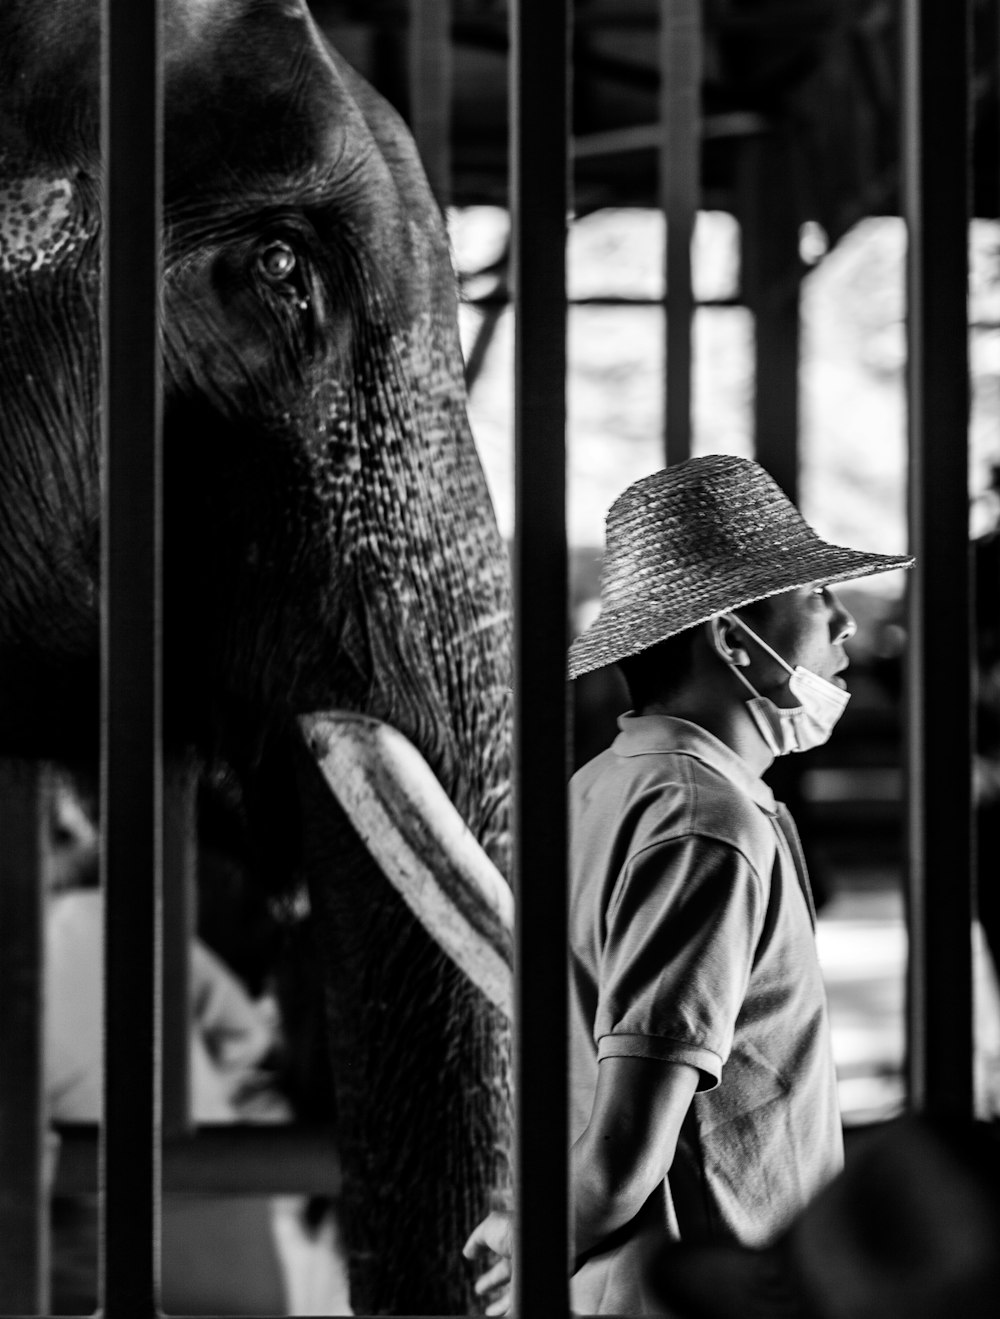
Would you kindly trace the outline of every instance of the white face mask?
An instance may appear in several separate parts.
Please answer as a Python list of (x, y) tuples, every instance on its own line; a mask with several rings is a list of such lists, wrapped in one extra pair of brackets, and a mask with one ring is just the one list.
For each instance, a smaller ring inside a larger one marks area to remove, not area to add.
[(746, 705), (766, 744), (775, 756), (804, 751), (825, 744), (851, 698), (848, 692), (802, 666), (792, 667), (742, 620), (734, 614), (724, 614), (724, 618), (740, 627), (789, 672), (789, 691), (799, 703), (791, 708), (780, 707), (768, 698), (760, 695), (736, 664), (728, 661), (736, 674), (753, 696)]

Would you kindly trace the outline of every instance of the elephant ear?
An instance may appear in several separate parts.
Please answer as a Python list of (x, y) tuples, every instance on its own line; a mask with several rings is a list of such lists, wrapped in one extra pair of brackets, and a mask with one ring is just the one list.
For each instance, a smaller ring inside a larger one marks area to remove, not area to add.
[(15, 154), (40, 169), (97, 162), (99, 150), (100, 20), (100, 7), (96, 0), (49, 0), (43, 5), (26, 0), (5, 0), (0, 9), (0, 115), (3, 124), (2, 155)]

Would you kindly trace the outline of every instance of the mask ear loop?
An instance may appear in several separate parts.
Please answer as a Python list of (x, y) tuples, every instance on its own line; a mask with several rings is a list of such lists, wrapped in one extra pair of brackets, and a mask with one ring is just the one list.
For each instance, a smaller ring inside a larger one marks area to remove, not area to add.
[[(761, 699), (760, 694), (743, 672), (740, 666), (727, 656), (723, 655), (724, 661), (754, 699)], [(737, 625), (745, 627), (735, 615), (723, 612), (719, 617)], [(747, 627), (745, 630), (750, 631)]]
[[(720, 616), (728, 621), (740, 627), (754, 639), (760, 647), (779, 663), (788, 673), (794, 675), (795, 669), (744, 621), (737, 614), (730, 612), (725, 612)], [(747, 680), (741, 674), (739, 675), (748, 686)]]

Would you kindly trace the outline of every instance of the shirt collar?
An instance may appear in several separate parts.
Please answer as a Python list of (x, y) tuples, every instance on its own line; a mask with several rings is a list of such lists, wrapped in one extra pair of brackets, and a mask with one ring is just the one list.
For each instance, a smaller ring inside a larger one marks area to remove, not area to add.
[(772, 791), (732, 749), (702, 727), (687, 720), (665, 715), (638, 715), (628, 712), (618, 718), (620, 732), (612, 744), (613, 751), (620, 756), (627, 757), (654, 752), (668, 752), (691, 755), (703, 761), (725, 777), (753, 799), (757, 805), (770, 814), (777, 814), (777, 807)]

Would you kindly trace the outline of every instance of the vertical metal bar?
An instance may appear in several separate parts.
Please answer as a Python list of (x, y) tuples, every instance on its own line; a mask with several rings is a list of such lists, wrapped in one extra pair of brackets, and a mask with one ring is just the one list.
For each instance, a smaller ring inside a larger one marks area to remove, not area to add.
[(155, 1313), (158, 1283), (159, 1140), (158, 1014), (159, 936), (158, 890), (161, 876), (160, 579), (160, 373), (157, 334), (162, 136), (159, 58), (159, 3), (136, 4), (131, 0), (104, 0), (103, 144), (105, 171), (104, 228), (104, 449), (102, 677), (102, 751), (103, 879), (106, 896), (106, 1021), (102, 1253), (103, 1312), (107, 1319), (138, 1319)]
[(756, 459), (765, 467), (792, 501), (798, 504), (799, 446), (799, 359), (801, 266), (797, 215), (790, 187), (791, 174), (786, 146), (781, 139), (769, 133), (743, 144), (740, 174), (742, 242), (741, 279), (743, 297), (755, 317), (753, 427)]
[(163, 811), (163, 908), (162, 1135), (167, 1140), (192, 1131), (190, 1045), (192, 1019), (190, 985), (190, 955), (196, 920), (196, 777), (192, 761), (171, 764), (165, 776)]
[(515, 1091), (517, 1098), (515, 1165), (517, 1207), (515, 1311), (524, 1319), (568, 1313), (568, 1156), (567, 997), (566, 786), (568, 762), (566, 663), (567, 629), (567, 556), (565, 526), (566, 239), (569, 204), (568, 152), (569, 130), (568, 69), (571, 14), (569, 3), (540, 5), (521, 0), (511, 5), (511, 166), (512, 262), (515, 299), (515, 816), (514, 871), (517, 917), (515, 953)]
[(409, 92), (410, 126), (432, 190), (442, 210), (449, 204), (451, 190), (451, 147), (452, 57), (451, 32), (452, 0), (409, 0)]
[(672, 464), (690, 457), (692, 449), (692, 342), (694, 307), (691, 262), (691, 248), (700, 195), (702, 41), (700, 0), (660, 0), (660, 102), (661, 144), (659, 152), (659, 199), (666, 221), (666, 322), (665, 461)]
[(44, 824), (43, 773), (36, 763), (0, 760), (0, 1313), (42, 1314), (48, 1311), (48, 1204), (45, 1177), (46, 1110), (43, 1077), (44, 946)]
[[(967, 0), (907, 0), (904, 9), (904, 208), (908, 229), (908, 269), (910, 480), (910, 541), (917, 560), (911, 576), (908, 714), (908, 787), (910, 959), (908, 1013), (910, 1103), (917, 1111), (968, 1116), (973, 1112), (971, 782), (971, 639), (968, 526), (968, 458), (967, 251), (970, 184), (970, 6)], [(927, 698), (933, 686), (933, 713)]]

